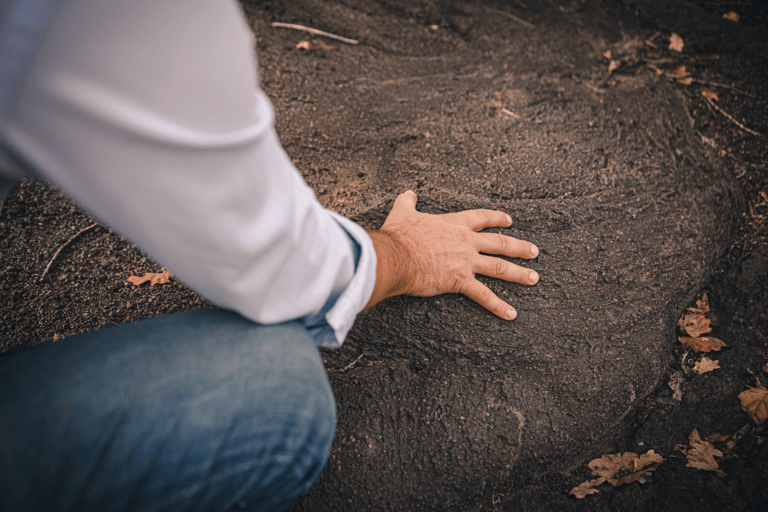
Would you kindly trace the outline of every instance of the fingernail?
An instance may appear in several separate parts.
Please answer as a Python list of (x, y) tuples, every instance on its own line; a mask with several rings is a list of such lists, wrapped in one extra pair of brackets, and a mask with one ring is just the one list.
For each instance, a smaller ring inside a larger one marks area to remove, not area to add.
[(509, 308), (506, 313), (505, 317), (509, 320), (513, 320), (516, 316), (516, 312), (513, 308)]
[(539, 252), (538, 248), (534, 245), (531, 245), (530, 250), (531, 255), (534, 259), (535, 258), (538, 256)]
[(506, 219), (508, 224), (511, 224), (512, 222), (511, 216), (507, 214), (506, 215)]
[(533, 285), (534, 284), (538, 281), (539, 276), (538, 275), (535, 271), (530, 271), (529, 276), (530, 281)]

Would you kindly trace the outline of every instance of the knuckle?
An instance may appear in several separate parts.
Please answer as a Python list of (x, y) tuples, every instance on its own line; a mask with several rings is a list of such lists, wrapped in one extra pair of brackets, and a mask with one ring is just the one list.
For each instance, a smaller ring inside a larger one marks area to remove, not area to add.
[(506, 272), (506, 262), (500, 258), (496, 258), (494, 264), (495, 277), (505, 276)]
[(500, 251), (507, 251), (509, 248), (510, 240), (505, 236), (499, 233), (497, 234), (496, 235), (496, 243)]

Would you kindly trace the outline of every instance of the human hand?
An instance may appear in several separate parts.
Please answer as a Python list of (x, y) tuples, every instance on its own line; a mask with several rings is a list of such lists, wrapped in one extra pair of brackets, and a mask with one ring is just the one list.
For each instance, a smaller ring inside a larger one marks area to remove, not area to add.
[(377, 254), (376, 286), (367, 308), (386, 298), (402, 294), (427, 297), (445, 293), (461, 293), (503, 319), (513, 320), (517, 312), (474, 277), (479, 274), (528, 285), (537, 284), (539, 277), (536, 272), (488, 254), (519, 258), (532, 259), (538, 255), (538, 249), (534, 244), (499, 234), (478, 232), (488, 227), (509, 227), (513, 221), (503, 212), (482, 209), (439, 215), (431, 215), (416, 211), (417, 196), (413, 191), (407, 191), (396, 198), (394, 205), (380, 231), (369, 232)]

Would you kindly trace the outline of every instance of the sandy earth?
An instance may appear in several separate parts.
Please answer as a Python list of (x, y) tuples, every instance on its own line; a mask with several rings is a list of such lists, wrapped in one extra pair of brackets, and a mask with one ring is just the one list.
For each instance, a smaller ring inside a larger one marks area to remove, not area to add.
[[(521, 312), (514, 324), (504, 325), (461, 297), (391, 300), (361, 317), (344, 348), (323, 353), (339, 406), (339, 426), (330, 462), (317, 485), (293, 507), (297, 510), (550, 510), (554, 508), (609, 510), (754, 510), (767, 499), (768, 467), (765, 427), (750, 427), (736, 396), (755, 380), (747, 370), (768, 382), (768, 313), (766, 225), (768, 140), (740, 128), (701, 98), (702, 91), (718, 92), (718, 107), (755, 132), (768, 134), (766, 70), (766, 7), (712, 2), (599, 1), (448, 2), (303, 1), (299, 2), (247, 2), (243, 5), (256, 34), (262, 84), (274, 103), (282, 144), (323, 204), (375, 229), (397, 193), (410, 188), (419, 193), (421, 210), (438, 213), (475, 206), (508, 210), (515, 221), (508, 233), (537, 242), (543, 254), (529, 265), (543, 276), (533, 289), (486, 281)], [(137, 288), (124, 281), (131, 271), (141, 274), (158, 266), (103, 225), (84, 232), (61, 252), (43, 280), (39, 278), (57, 248), (94, 220), (53, 189), (33, 181), (16, 188), (0, 211), (0, 347), (5, 351), (143, 317), (211, 306), (180, 283)], [(578, 501), (567, 492), (591, 476), (586, 462), (603, 454), (654, 449), (666, 459), (646, 480), (615, 488), (603, 483), (599, 493)], [(708, 295), (713, 333), (728, 345), (715, 356), (721, 368), (699, 376), (691, 369), (697, 358), (674, 345), (677, 318), (703, 291)], [(681, 451), (694, 427), (703, 435), (744, 433), (732, 452), (719, 460), (725, 476), (686, 467)], [(359, 40), (358, 46), (271, 26), (272, 21), (298, 23)], [(686, 85), (665, 75), (684, 65), (694, 82)], [(667, 383), (679, 371), (683, 398), (676, 401)], [(673, 31), (686, 43), (681, 53), (667, 48)], [(742, 14), (738, 23), (720, 17), (731, 9)]]

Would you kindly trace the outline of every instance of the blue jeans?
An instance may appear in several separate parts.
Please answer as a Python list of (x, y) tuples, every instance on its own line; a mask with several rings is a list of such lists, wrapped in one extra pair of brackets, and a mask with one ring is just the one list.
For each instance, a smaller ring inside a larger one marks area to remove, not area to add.
[(335, 427), (335, 403), (319, 353), (304, 327), (295, 322), (271, 326), (256, 325), (231, 312), (209, 310), (171, 314), (75, 336), (58, 342), (34, 346), (0, 357), (0, 511), (76, 511), (253, 510), (283, 510), (315, 481), (327, 460)]

